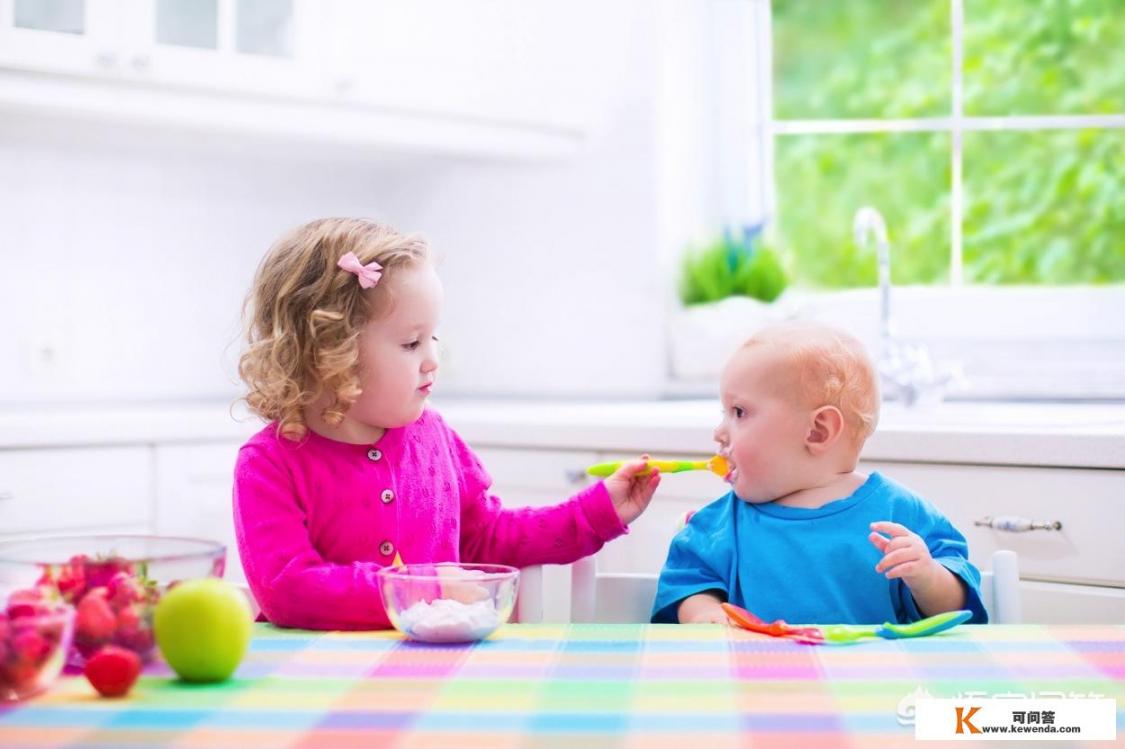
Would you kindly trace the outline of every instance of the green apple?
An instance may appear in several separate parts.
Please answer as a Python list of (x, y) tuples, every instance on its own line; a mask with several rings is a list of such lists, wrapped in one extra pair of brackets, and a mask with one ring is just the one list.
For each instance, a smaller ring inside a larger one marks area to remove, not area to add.
[(241, 591), (218, 578), (203, 578), (180, 583), (167, 592), (157, 604), (154, 614), (155, 637), (160, 650), (170, 667), (184, 680), (195, 682), (217, 682), (229, 678), (244, 657), (252, 633), (252, 616), (248, 601)]

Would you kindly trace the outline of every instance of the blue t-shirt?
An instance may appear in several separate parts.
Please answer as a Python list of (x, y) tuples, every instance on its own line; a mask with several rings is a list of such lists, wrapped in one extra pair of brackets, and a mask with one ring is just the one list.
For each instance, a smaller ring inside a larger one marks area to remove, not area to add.
[(980, 572), (967, 560), (967, 544), (962, 534), (928, 502), (877, 473), (873, 474), (850, 496), (814, 509), (790, 507), (771, 503), (754, 504), (743, 501), (731, 492), (695, 513), (686, 527), (674, 538), (660, 577), (651, 621), (676, 623), (679, 602), (691, 595), (711, 590), (767, 621), (780, 618), (793, 623), (857, 623), (910, 622), (923, 618), (902, 579), (889, 579), (874, 569), (883, 555), (868, 539), (872, 521), (898, 522), (924, 539), (933, 558), (960, 578), (966, 590), (965, 608), (973, 611), (972, 623), (988, 622), (980, 595)]

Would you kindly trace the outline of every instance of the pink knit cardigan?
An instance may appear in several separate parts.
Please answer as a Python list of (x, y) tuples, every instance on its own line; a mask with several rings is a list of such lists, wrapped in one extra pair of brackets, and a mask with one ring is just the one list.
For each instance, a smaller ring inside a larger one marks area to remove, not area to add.
[(375, 573), (399, 556), (404, 563), (455, 561), (508, 564), (519, 567), (547, 563), (568, 563), (597, 551), (606, 542), (626, 532), (601, 481), (566, 501), (551, 507), (505, 509), (489, 490), (492, 480), (474, 453), (435, 411), (427, 410), (415, 423), (388, 431), (376, 444), (341, 443), (311, 432), (299, 443), (280, 436), (274, 423), (257, 432), (240, 450), (234, 476), (234, 514), (238, 546), (247, 581), (267, 620), (280, 626), (313, 629), (376, 629), (390, 627), (378, 590)]

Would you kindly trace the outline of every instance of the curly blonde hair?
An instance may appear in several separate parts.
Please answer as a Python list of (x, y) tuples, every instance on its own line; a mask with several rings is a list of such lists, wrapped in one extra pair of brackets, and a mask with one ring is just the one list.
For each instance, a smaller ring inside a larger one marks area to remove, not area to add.
[[(278, 239), (261, 262), (244, 305), (247, 347), (240, 357), (239, 374), (249, 390), (243, 398), (252, 411), (268, 421), (277, 421), (279, 434), (299, 441), (307, 432), (303, 411), (325, 393), (331, 396), (322, 416), (329, 424), (338, 424), (361, 393), (358, 374), (359, 336), (366, 322), (385, 313), (393, 302), (387, 280), (400, 269), (429, 260), (429, 247), (420, 236), (403, 234), (385, 224), (358, 218), (324, 218), (301, 225)], [(339, 258), (352, 251), (363, 265), (376, 261), (384, 270), (379, 284), (365, 292), (355, 275), (337, 267)]]

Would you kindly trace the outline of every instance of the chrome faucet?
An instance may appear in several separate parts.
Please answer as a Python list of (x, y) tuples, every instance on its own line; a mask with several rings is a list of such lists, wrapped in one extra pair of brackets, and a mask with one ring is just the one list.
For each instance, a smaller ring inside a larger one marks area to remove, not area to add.
[(874, 207), (866, 206), (858, 210), (852, 223), (856, 245), (862, 249), (867, 247), (870, 239), (874, 239), (880, 294), (880, 348), (877, 364), (883, 397), (899, 401), (909, 406), (940, 401), (951, 383), (959, 377), (954, 368), (937, 369), (927, 347), (921, 343), (898, 339), (892, 320), (890, 247), (885, 222), (881, 214)]

